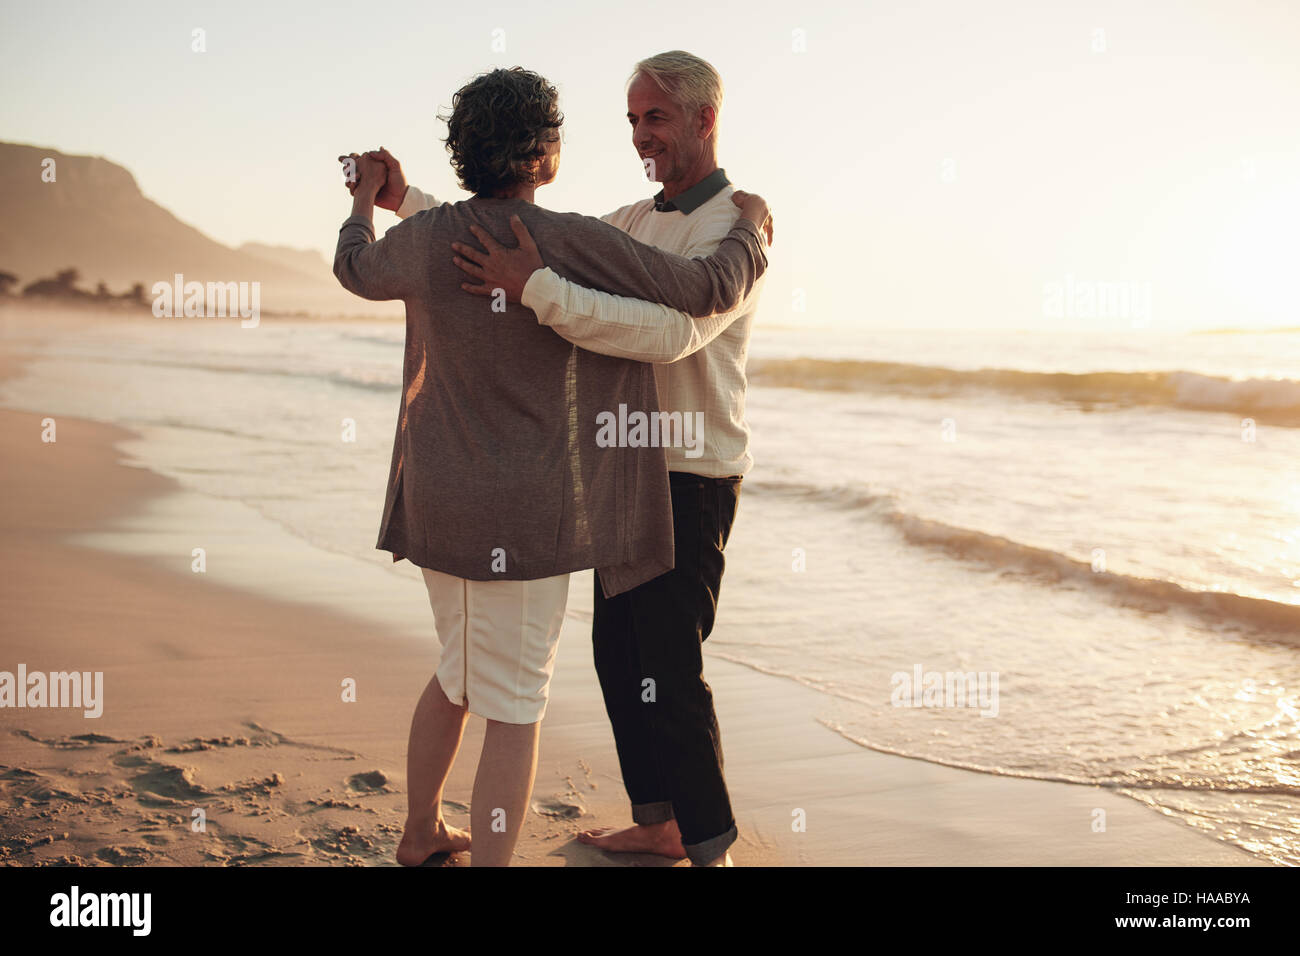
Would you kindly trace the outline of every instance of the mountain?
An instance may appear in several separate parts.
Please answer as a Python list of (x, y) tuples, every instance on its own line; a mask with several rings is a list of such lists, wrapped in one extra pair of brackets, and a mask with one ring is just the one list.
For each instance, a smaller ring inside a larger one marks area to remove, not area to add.
[(332, 272), (332, 263), (328, 262), (317, 250), (311, 249), (300, 250), (285, 246), (275, 246), (252, 242), (246, 242), (238, 246), (237, 250), (262, 260), (275, 263), (309, 276), (333, 282), (337, 281)]
[[(64, 154), (56, 149), (0, 142), (0, 209), (4, 210), (5, 229), (0, 230), (0, 270), (18, 275), (20, 287), (70, 266), (80, 270), (79, 286), (92, 289), (101, 280), (118, 293), (141, 281), (148, 292), (154, 282), (182, 273), (188, 282), (259, 282), (262, 310), (365, 314), (392, 314), (392, 304), (365, 302), (341, 289), (324, 259), (316, 252), (248, 242), (236, 249), (215, 241), (143, 195), (131, 172), (105, 158)], [(42, 163), (47, 157), (55, 160), (56, 182), (42, 181)]]

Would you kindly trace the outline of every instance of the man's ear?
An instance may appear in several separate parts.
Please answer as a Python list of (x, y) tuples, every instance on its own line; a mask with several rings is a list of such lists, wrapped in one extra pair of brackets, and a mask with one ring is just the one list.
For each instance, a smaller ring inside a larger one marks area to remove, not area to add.
[(699, 116), (697, 126), (697, 133), (699, 139), (706, 140), (711, 135), (716, 124), (716, 113), (713, 107), (707, 105), (700, 108)]

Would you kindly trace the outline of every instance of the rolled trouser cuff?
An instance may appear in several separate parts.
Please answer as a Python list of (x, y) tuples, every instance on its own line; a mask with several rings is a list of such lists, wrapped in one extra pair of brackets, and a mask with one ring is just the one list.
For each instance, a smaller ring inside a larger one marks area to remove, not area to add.
[(675, 818), (671, 801), (657, 802), (632, 806), (632, 817), (634, 822), (639, 825), (652, 825), (666, 822)]
[(738, 828), (733, 824), (727, 832), (698, 844), (683, 844), (688, 857), (694, 865), (703, 866), (713, 862), (724, 855), (732, 844), (738, 839)]

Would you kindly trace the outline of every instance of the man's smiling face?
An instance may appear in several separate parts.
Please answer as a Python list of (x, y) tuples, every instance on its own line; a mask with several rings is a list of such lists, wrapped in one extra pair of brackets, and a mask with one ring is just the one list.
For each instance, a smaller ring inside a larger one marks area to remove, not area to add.
[(648, 163), (649, 178), (664, 183), (679, 180), (697, 164), (704, 149), (704, 142), (697, 132), (699, 117), (691, 117), (651, 78), (642, 74), (635, 77), (628, 90), (628, 119), (632, 128), (632, 141), (643, 161)]

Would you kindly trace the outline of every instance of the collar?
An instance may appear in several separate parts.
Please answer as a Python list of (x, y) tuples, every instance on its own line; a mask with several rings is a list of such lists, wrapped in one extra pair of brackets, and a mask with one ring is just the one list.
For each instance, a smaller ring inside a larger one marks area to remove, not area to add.
[(663, 188), (653, 198), (655, 211), (660, 212), (680, 211), (687, 216), (719, 193), (724, 187), (731, 184), (723, 169), (719, 168), (682, 193), (670, 200), (664, 200), (664, 192)]

